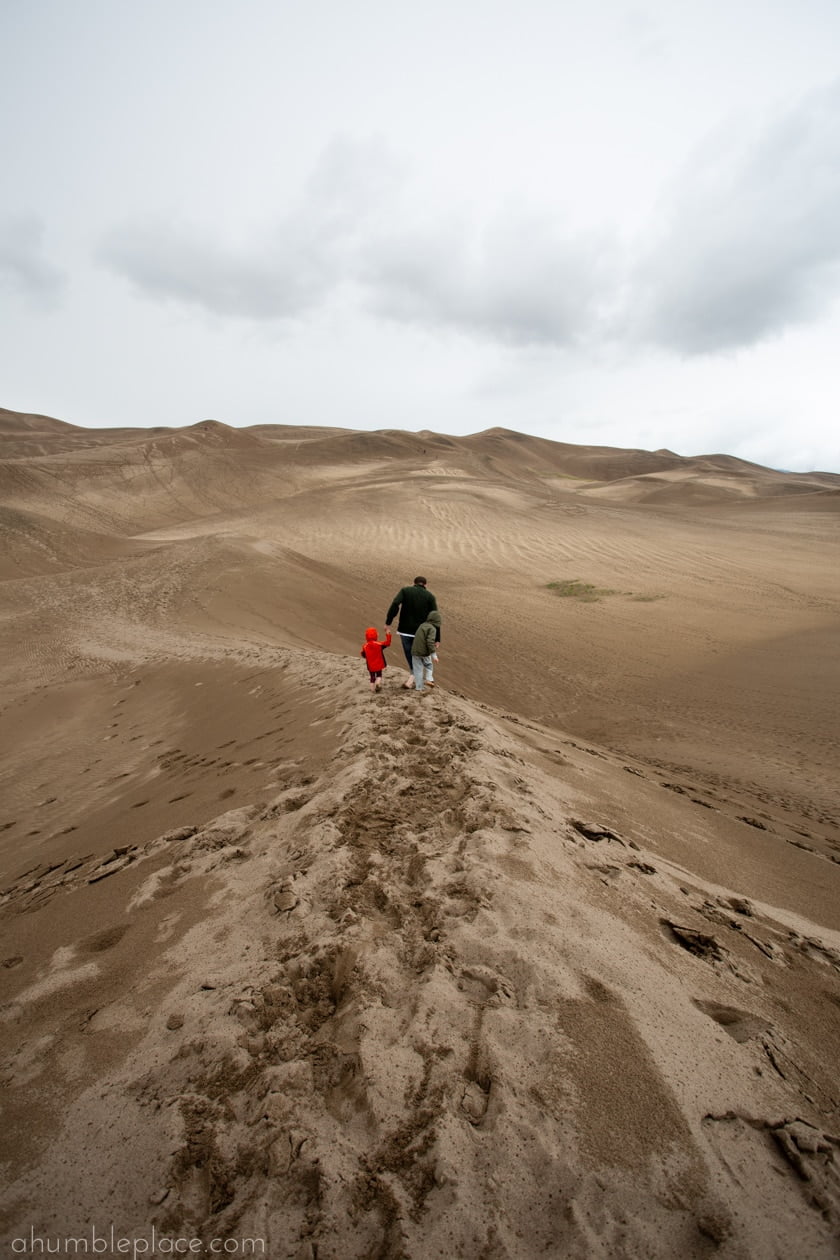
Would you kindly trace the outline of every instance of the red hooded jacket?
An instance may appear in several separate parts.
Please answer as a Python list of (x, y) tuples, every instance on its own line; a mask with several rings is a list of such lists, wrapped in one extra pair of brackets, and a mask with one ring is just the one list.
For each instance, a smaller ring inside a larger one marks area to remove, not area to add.
[(391, 634), (389, 630), (383, 642), (377, 641), (377, 630), (373, 626), (366, 630), (365, 636), (366, 641), (360, 652), (360, 656), (365, 657), (369, 672), (379, 672), (388, 666), (382, 650), (391, 644)]

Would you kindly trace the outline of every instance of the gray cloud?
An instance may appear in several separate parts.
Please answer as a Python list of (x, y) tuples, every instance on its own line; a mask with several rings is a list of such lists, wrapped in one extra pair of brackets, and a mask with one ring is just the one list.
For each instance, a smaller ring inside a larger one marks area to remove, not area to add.
[(236, 247), (200, 235), (194, 228), (152, 217), (113, 228), (99, 244), (98, 259), (151, 297), (181, 301), (221, 315), (267, 320), (297, 317), (316, 307), (346, 280), (357, 283), (370, 310), (395, 321), (450, 328), (514, 344), (571, 344), (594, 324), (609, 249), (595, 238), (566, 238), (550, 217), (508, 213), (483, 226), (453, 222), (393, 232), (398, 196), (404, 182), (404, 171), (383, 145), (336, 140), (325, 150), (295, 204), (265, 232)]
[(269, 228), (238, 247), (205, 238), (188, 225), (150, 218), (113, 228), (100, 242), (97, 258), (150, 296), (188, 303), (217, 314), (267, 320), (296, 317), (316, 305), (348, 274), (349, 259), (358, 233), (398, 178), (398, 168), (388, 153), (377, 143), (362, 144), (338, 139), (326, 148), (295, 205)]
[(809, 98), (748, 136), (743, 126), (712, 137), (690, 158), (633, 245), (605, 233), (570, 232), (560, 213), (510, 210), (470, 222), (452, 218), (410, 223), (404, 211), (410, 200), (403, 172), (384, 145), (338, 139), (327, 147), (293, 205), (262, 234), (236, 246), (218, 242), (183, 224), (148, 220), (114, 228), (100, 244), (99, 259), (150, 296), (189, 303), (220, 315), (272, 320), (301, 316), (325, 301), (341, 284), (354, 283), (367, 309), (390, 321), (461, 333), (513, 346), (565, 347), (610, 342), (634, 349), (647, 342), (688, 355), (711, 354), (758, 343), (788, 326), (816, 318), (837, 295), (840, 278), (840, 83)]
[(400, 321), (447, 327), (517, 345), (567, 345), (580, 341), (597, 326), (613, 254), (608, 242), (599, 238), (565, 236), (555, 221), (545, 216), (508, 213), (481, 228), (452, 223), (435, 229), (397, 235), (371, 242), (364, 253), (361, 275), (374, 311)]
[(316, 240), (303, 224), (288, 221), (280, 226), (276, 240), (268, 239), (239, 247), (223, 245), (211, 239), (199, 239), (194, 228), (151, 218), (114, 229), (103, 238), (98, 253), (99, 259), (149, 296), (194, 305), (216, 314), (247, 317), (260, 320), (296, 316), (321, 299), (332, 282), (333, 272), (328, 263), (328, 243)]
[(0, 219), (0, 287), (22, 294), (36, 305), (53, 306), (65, 285), (64, 273), (45, 258), (43, 250), (44, 226), (42, 220), (34, 214), (21, 214)]
[(699, 354), (752, 345), (794, 324), (815, 318), (838, 296), (840, 275), (840, 85), (835, 84), (777, 118), (752, 139), (721, 135), (710, 140), (692, 158), (663, 206), (660, 236), (642, 258), (629, 279), (634, 311), (630, 321), (642, 336), (688, 354)]

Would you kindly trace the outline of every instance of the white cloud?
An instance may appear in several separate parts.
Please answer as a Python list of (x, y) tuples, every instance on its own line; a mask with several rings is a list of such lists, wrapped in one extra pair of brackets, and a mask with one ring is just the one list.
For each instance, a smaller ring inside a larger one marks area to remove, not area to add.
[(223, 316), (242, 316), (261, 321), (296, 317), (322, 302), (347, 276), (349, 254), (360, 228), (388, 196), (399, 175), (397, 163), (381, 143), (336, 139), (326, 147), (294, 206), (268, 226), (238, 245), (225, 244), (184, 223), (173, 223), (156, 216), (114, 227), (104, 235), (98, 250), (98, 259), (149, 296), (183, 302)]
[(149, 296), (175, 300), (225, 316), (279, 321), (309, 313), (347, 282), (357, 285), (367, 308), (380, 317), (441, 332), (454, 330), (497, 345), (566, 347), (625, 342), (631, 354), (644, 341), (685, 354), (713, 354), (749, 346), (820, 315), (837, 294), (840, 271), (840, 85), (809, 97), (748, 135), (745, 125), (711, 136), (691, 157), (662, 199), (656, 217), (638, 226), (633, 240), (622, 239), (618, 229), (572, 230), (559, 206), (497, 208), (491, 204), (468, 215), (415, 212), (406, 172), (383, 143), (337, 139), (328, 144), (290, 208), (276, 217), (270, 227), (233, 246), (185, 224), (150, 218), (111, 229), (100, 245), (99, 258)]
[(64, 273), (46, 258), (43, 248), (44, 222), (34, 213), (6, 216), (0, 220), (0, 287), (24, 296), (34, 305), (53, 306), (65, 285)]
[(773, 119), (757, 134), (746, 136), (743, 128), (718, 133), (691, 156), (661, 207), (662, 223), (659, 237), (644, 250), (629, 282), (633, 308), (629, 320), (643, 336), (687, 354), (712, 353), (755, 344), (789, 327), (819, 317), (837, 297), (840, 277), (840, 84), (834, 84)]
[(411, 230), (369, 243), (361, 270), (372, 307), (378, 313), (405, 322), (455, 329), (513, 345), (570, 345), (595, 333), (603, 300), (609, 296), (609, 275), (613, 261), (611, 244), (601, 237), (565, 234), (559, 221), (545, 214), (507, 211), (482, 225), (454, 221), (426, 229)]

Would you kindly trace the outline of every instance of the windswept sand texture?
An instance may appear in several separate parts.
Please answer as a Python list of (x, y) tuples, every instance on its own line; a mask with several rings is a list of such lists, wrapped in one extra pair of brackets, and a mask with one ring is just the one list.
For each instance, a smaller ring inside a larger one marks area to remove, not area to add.
[[(834, 1258), (840, 1248), (840, 825), (839, 747), (840, 475), (778, 473), (734, 459), (569, 446), (497, 430), (469, 437), (277, 427), (87, 431), (46, 418), (0, 411), (0, 959), (2, 1254), (21, 1254), (20, 1239), (104, 1235), (228, 1240), (261, 1239), (271, 1260), (579, 1258)], [(358, 652), (366, 625), (379, 626), (396, 589), (425, 571), (444, 615), (437, 691), (424, 698), (402, 691), (401, 653), (393, 646), (383, 692), (372, 696)]]

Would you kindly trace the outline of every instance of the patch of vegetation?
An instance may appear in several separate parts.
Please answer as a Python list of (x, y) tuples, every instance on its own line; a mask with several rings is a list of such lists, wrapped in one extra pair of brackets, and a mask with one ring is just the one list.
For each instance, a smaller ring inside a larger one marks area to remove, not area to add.
[(560, 597), (569, 598), (574, 598), (582, 602), (595, 602), (608, 595), (612, 595), (619, 592), (605, 588), (599, 588), (594, 585), (578, 579), (566, 579), (547, 583), (547, 588)]
[(657, 593), (647, 594), (641, 594), (630, 591), (620, 591), (608, 588), (601, 588), (580, 579), (564, 579), (550, 582), (546, 584), (546, 588), (558, 596), (564, 598), (573, 598), (580, 602), (599, 602), (603, 597), (617, 595), (625, 597), (637, 602), (654, 602), (665, 598), (665, 595)]

